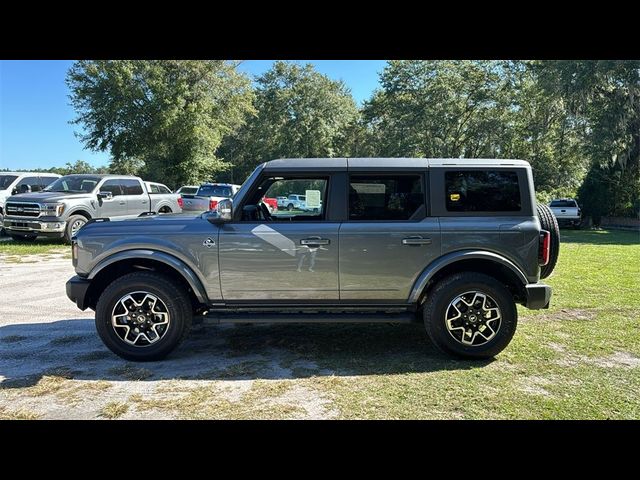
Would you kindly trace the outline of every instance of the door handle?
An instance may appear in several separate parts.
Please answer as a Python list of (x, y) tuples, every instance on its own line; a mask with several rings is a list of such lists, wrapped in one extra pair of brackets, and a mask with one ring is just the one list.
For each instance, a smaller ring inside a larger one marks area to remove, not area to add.
[(299, 244), (304, 245), (326, 245), (330, 244), (330, 240), (318, 237), (309, 237), (311, 238), (301, 239)]
[(123, 202), (119, 202), (119, 205), (126, 205), (126, 202), (122, 201)]
[(430, 245), (432, 242), (430, 238), (425, 238), (418, 236), (414, 236), (402, 239), (402, 244), (404, 245), (413, 246)]

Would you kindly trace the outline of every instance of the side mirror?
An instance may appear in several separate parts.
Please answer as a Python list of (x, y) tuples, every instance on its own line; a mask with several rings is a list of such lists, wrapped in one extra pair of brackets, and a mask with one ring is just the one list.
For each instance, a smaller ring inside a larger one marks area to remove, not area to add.
[(18, 190), (17, 188), (13, 188), (11, 194), (11, 195), (15, 195), (18, 194)]
[(100, 191), (97, 196), (98, 196), (99, 199), (108, 200), (112, 200), (113, 196), (112, 192), (108, 191)]
[(232, 220), (233, 212), (233, 204), (231, 199), (224, 199), (219, 201), (217, 205), (213, 215), (206, 216), (208, 221), (213, 224), (220, 224), (228, 222)]

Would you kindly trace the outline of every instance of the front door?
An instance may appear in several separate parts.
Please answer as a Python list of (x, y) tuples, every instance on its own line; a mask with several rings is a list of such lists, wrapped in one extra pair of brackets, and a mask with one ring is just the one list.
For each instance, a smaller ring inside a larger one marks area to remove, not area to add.
[[(338, 235), (340, 223), (328, 221), (325, 208), (330, 177), (316, 176), (303, 178), (279, 176), (263, 178), (259, 186), (243, 205), (233, 205), (243, 210), (242, 220), (225, 224), (220, 228), (219, 241), (219, 257), (222, 294), (225, 301), (265, 301), (307, 300), (312, 301), (335, 300), (339, 299), (338, 272)], [(282, 210), (272, 214), (261, 201), (263, 197), (274, 197), (292, 194), (307, 195), (308, 200), (305, 209)]]
[(340, 226), (340, 299), (345, 300), (375, 300), (393, 302), (405, 302), (415, 282), (427, 265), (440, 256), (441, 238), (438, 218), (426, 217), (425, 178), (423, 172), (413, 174), (351, 174), (349, 178), (349, 201), (348, 220)]
[(121, 184), (122, 180), (118, 179), (108, 179), (100, 186), (99, 191), (102, 192), (111, 192), (112, 198), (98, 198), (97, 214), (99, 218), (105, 218), (116, 219), (124, 217), (127, 215), (127, 201)]

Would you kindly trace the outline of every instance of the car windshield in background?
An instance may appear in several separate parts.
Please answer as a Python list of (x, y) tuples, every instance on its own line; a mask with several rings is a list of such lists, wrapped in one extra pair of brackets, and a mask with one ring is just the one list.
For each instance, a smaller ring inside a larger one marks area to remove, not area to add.
[(576, 205), (575, 201), (569, 200), (555, 200), (551, 202), (550, 207), (552, 207), (567, 208), (576, 207)]
[(196, 187), (183, 187), (180, 191), (179, 193), (184, 194), (196, 194), (198, 190), (198, 188)]
[(99, 177), (92, 177), (71, 175), (67, 176), (61, 177), (44, 189), (45, 191), (49, 191), (71, 193), (92, 193), (100, 179)]
[(231, 187), (228, 186), (210, 185), (200, 187), (197, 193), (198, 196), (211, 196), (231, 198), (233, 195)]
[(13, 182), (17, 177), (18, 176), (8, 175), (0, 175), (0, 190), (4, 190), (8, 188)]

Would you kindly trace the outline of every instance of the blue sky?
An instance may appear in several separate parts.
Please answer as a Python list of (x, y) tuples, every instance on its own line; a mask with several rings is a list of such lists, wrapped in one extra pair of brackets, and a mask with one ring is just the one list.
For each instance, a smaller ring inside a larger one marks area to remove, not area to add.
[[(83, 160), (96, 166), (107, 165), (109, 158), (108, 152), (93, 152), (84, 149), (82, 143), (74, 134), (80, 127), (68, 123), (74, 118), (74, 111), (68, 104), (68, 90), (64, 82), (66, 73), (72, 62), (64, 60), (48, 60), (44, 61), (0, 61), (0, 167), (15, 170), (61, 166), (68, 162)], [(378, 84), (378, 74), (384, 68), (385, 62), (374, 60), (324, 60), (316, 61), (304, 60), (300, 63), (313, 63), (319, 71), (334, 79), (342, 79), (351, 90), (355, 100), (359, 103), (368, 98)], [(273, 62), (269, 60), (246, 60), (239, 66), (240, 70), (250, 75), (259, 75), (268, 69)]]

